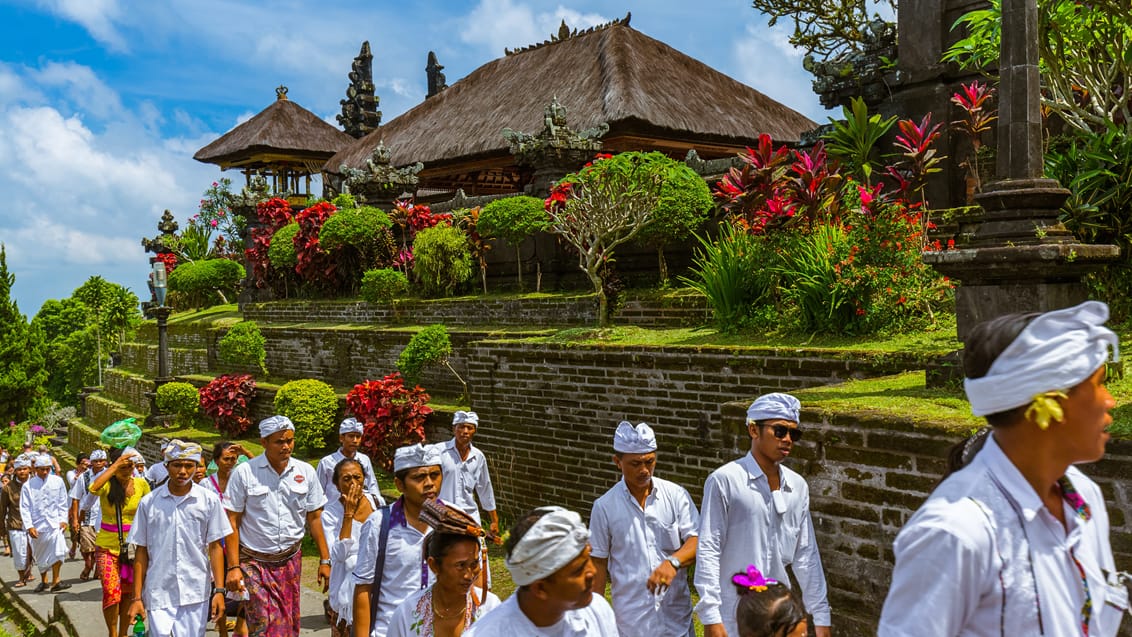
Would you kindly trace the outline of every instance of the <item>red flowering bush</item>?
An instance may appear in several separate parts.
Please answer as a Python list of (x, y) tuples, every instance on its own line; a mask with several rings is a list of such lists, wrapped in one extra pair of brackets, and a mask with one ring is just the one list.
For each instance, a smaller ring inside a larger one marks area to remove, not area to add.
[(261, 226), (252, 230), (251, 237), (251, 247), (246, 248), (245, 253), (253, 268), (253, 276), (256, 287), (265, 287), (270, 266), (268, 252), (272, 238), (277, 230), (289, 224), (293, 220), (290, 205), (285, 199), (276, 197), (259, 203), (256, 208), (256, 213)]
[(169, 252), (155, 254), (154, 260), (160, 261), (164, 264), (167, 276), (176, 268), (178, 261), (176, 254)]
[(297, 261), (295, 270), (304, 281), (325, 291), (335, 291), (338, 286), (338, 270), (336, 261), (321, 248), (319, 237), (323, 225), (337, 210), (330, 202), (321, 202), (301, 211), (295, 218), (299, 225), (299, 230), (294, 239)]
[(394, 452), (399, 447), (424, 441), (424, 424), (432, 409), (426, 405), (430, 397), (425, 390), (418, 385), (411, 388), (406, 387), (400, 373), (396, 372), (378, 380), (367, 380), (358, 384), (347, 394), (346, 401), (349, 409), (357, 419), (365, 423), (361, 447), (377, 465), (391, 471)]
[(212, 420), (218, 429), (227, 436), (234, 437), (242, 435), (252, 424), (249, 415), (251, 402), (255, 395), (255, 382), (250, 374), (226, 374), (217, 377), (199, 389), (201, 411)]

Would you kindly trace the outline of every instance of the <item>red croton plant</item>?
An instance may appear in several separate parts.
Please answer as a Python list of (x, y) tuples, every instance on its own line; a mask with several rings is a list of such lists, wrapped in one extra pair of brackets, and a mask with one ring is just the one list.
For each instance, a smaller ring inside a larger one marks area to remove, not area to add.
[(201, 408), (207, 417), (211, 418), (218, 429), (227, 436), (234, 437), (242, 435), (251, 425), (250, 413), (250, 404), (255, 394), (255, 383), (251, 374), (226, 374), (217, 377), (198, 390)]
[(338, 272), (337, 263), (319, 246), (319, 234), (325, 221), (336, 212), (335, 206), (327, 202), (322, 202), (301, 211), (295, 218), (299, 225), (299, 230), (294, 239), (297, 263), (294, 270), (303, 280), (329, 291), (337, 290), (338, 285)]
[(246, 256), (253, 269), (253, 275), (257, 287), (264, 287), (268, 273), (269, 267), (268, 250), (273, 236), (277, 230), (290, 223), (292, 219), (290, 204), (284, 199), (276, 197), (260, 203), (256, 206), (256, 212), (261, 227), (254, 228), (251, 233), (251, 246), (245, 249)]
[(376, 463), (387, 471), (391, 470), (394, 452), (399, 447), (424, 441), (424, 424), (432, 410), (427, 404), (430, 395), (418, 385), (408, 389), (398, 371), (379, 380), (367, 380), (356, 385), (346, 396), (347, 408), (365, 425), (361, 447)]

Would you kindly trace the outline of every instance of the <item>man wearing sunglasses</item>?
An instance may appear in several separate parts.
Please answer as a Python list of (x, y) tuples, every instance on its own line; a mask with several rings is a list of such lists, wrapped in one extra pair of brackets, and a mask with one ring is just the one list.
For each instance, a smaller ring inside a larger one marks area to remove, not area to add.
[(816, 637), (830, 637), (831, 615), (825, 578), (810, 516), (808, 486), (800, 475), (782, 464), (803, 434), (798, 426), (800, 402), (788, 393), (770, 393), (757, 398), (747, 411), (747, 426), (751, 441), (750, 453), (719, 468), (708, 477), (704, 487), (694, 581), (701, 598), (696, 608), (705, 629), (704, 637), (739, 636), (736, 621), (737, 592), (730, 579), (734, 573), (743, 572), (752, 561), (767, 576), (784, 583), (790, 581), (785, 567), (790, 566), (800, 586), (806, 611), (813, 616)]

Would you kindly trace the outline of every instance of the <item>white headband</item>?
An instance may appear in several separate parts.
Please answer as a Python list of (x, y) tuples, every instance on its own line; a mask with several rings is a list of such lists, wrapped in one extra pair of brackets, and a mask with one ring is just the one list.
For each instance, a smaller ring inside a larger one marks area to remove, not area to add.
[(453, 425), (464, 423), (470, 423), (478, 427), (478, 415), (473, 411), (456, 411), (453, 417)]
[(1108, 360), (1111, 346), (1113, 360), (1119, 360), (1119, 344), (1117, 335), (1103, 325), (1109, 315), (1107, 304), (1095, 301), (1087, 301), (1074, 307), (1045, 313), (1033, 319), (1026, 327), (995, 360), (984, 377), (964, 380), (964, 387), (974, 415), (983, 416), (1002, 412), (1029, 404), (1036, 396), (1049, 391), (1068, 390), (1084, 381)]
[(424, 445), (419, 443), (414, 445), (406, 446), (396, 449), (393, 463), (395, 472), (416, 467), (441, 465), (441, 452), (439, 447), (435, 445)]
[(98, 460), (107, 460), (107, 454), (105, 450), (99, 449), (94, 449), (90, 454), (89, 458), (92, 462)]
[(32, 464), (30, 459), (24, 455), (20, 455), (20, 456), (16, 458), (12, 466), (17, 469), (20, 468), (30, 468)]
[(589, 532), (578, 513), (554, 506), (535, 509), (545, 513), (520, 539), (506, 558), (505, 563), (516, 585), (525, 586), (554, 574), (581, 554), (589, 541)]
[(190, 460), (199, 463), (202, 458), (202, 449), (199, 444), (192, 442), (185, 442), (178, 440), (171, 440), (166, 444), (164, 454), (164, 459), (166, 463), (177, 460)]
[(354, 418), (347, 418), (341, 422), (339, 429), (339, 435), (350, 433), (363, 433), (364, 429), (363, 424)]
[(748, 422), (778, 419), (799, 423), (800, 402), (797, 398), (789, 394), (774, 392), (759, 397), (748, 407), (747, 416)]
[(49, 468), (53, 466), (52, 460), (50, 456), (45, 455), (41, 454), (42, 455), (37, 456), (34, 462), (34, 468)]
[(260, 421), (259, 426), (260, 438), (266, 438), (275, 433), (286, 430), (294, 431), (295, 427), (291, 420), (285, 416), (275, 415)]
[(622, 421), (618, 425), (614, 435), (613, 447), (615, 452), (620, 453), (642, 454), (656, 451), (657, 445), (654, 432), (647, 424), (642, 422), (635, 426), (627, 421)]

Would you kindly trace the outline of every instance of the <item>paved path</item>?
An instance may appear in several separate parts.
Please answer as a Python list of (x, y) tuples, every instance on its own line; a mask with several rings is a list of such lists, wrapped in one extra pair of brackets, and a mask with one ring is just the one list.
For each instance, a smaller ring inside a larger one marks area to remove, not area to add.
[[(85, 582), (78, 581), (83, 563), (80, 557), (64, 562), (62, 570), (62, 580), (72, 584), (71, 588), (54, 594), (49, 592), (34, 593), (34, 582), (26, 587), (14, 588), (13, 584), (18, 580), (17, 572), (10, 557), (3, 557), (0, 550), (0, 591), (21, 614), (31, 619), (37, 633), (47, 634), (72, 635), (79, 637), (107, 637), (101, 610), (101, 587), (97, 580)], [(322, 608), (323, 596), (304, 587), (301, 606), (302, 614), (300, 635), (307, 636), (329, 637), (330, 631), (326, 623)], [(217, 635), (214, 626), (209, 630), (208, 635)]]

